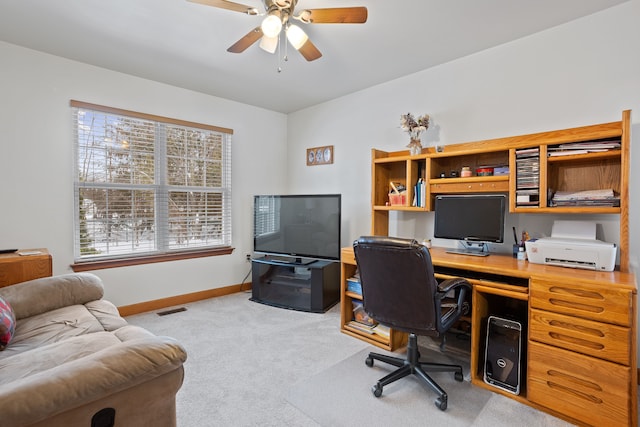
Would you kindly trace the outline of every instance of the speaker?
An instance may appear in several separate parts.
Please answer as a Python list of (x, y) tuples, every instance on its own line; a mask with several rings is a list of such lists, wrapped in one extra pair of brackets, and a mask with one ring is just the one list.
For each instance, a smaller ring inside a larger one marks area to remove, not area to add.
[(494, 316), (490, 316), (487, 323), (487, 328), (485, 352), (485, 358), (484, 381), (488, 384), (504, 390), (517, 396), (520, 392), (521, 372), (522, 337), (522, 325), (520, 322)]

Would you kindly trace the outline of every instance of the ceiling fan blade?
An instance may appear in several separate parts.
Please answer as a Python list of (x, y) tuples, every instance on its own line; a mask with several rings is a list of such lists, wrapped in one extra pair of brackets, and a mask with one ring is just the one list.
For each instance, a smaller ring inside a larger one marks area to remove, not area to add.
[(234, 53), (241, 53), (253, 44), (263, 36), (263, 34), (260, 25), (252, 30), (230, 47), (226, 50), (229, 52)]
[(368, 12), (366, 7), (346, 7), (342, 8), (333, 8), (311, 9), (306, 9), (300, 13), (299, 18), (301, 21), (309, 23), (365, 23), (367, 20)]
[(244, 13), (251, 15), (256, 15), (260, 12), (256, 8), (233, 2), (224, 0), (187, 0), (187, 1), (200, 4), (211, 6), (234, 11)]
[(312, 61), (319, 58), (323, 55), (317, 48), (311, 41), (312, 40), (307, 40), (298, 50), (307, 61)]

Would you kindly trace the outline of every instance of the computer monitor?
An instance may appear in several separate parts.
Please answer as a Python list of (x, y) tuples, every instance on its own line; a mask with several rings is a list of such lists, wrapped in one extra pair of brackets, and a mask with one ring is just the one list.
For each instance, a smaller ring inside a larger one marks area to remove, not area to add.
[(468, 247), (478, 243), (483, 249), (479, 251), (472, 251), (474, 255), (478, 252), (487, 253), (486, 249), (487, 243), (502, 243), (504, 239), (506, 196), (499, 194), (472, 194), (468, 195), (440, 195), (435, 197), (435, 214), (434, 237), (461, 241)]

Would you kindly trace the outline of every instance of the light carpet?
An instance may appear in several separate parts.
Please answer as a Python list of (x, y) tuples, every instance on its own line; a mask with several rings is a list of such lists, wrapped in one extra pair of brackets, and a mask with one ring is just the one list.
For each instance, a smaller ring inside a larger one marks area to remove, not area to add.
[[(382, 398), (374, 398), (370, 387), (392, 367), (378, 361), (371, 369), (365, 365), (364, 358), (371, 345), (339, 332), (340, 313), (338, 305), (323, 314), (301, 312), (277, 308), (248, 301), (249, 293), (240, 293), (184, 305), (188, 310), (161, 317), (154, 312), (127, 317), (129, 323), (142, 326), (159, 335), (173, 336), (183, 344), (188, 353), (184, 383), (177, 395), (177, 417), (179, 427), (238, 426), (292, 426), (299, 427), (368, 426), (448, 426), (503, 427), (516, 425), (553, 427), (569, 425), (562, 421), (507, 398), (473, 386), (468, 381), (468, 366), (464, 366), (466, 381), (457, 383), (451, 374), (439, 373), (433, 376), (449, 394), (448, 410), (442, 412), (434, 406), (435, 395), (409, 377), (385, 388)], [(427, 343), (419, 341), (423, 349)]]
[(384, 387), (382, 397), (376, 398), (370, 390), (377, 380), (396, 368), (382, 362), (374, 361), (374, 366), (370, 368), (363, 363), (369, 351), (390, 354), (373, 347), (359, 352), (328, 369), (294, 386), (287, 396), (288, 401), (323, 426), (349, 426), (360, 425), (369, 427), (397, 425), (408, 426), (422, 426), (429, 425), (442, 427), (491, 426), (513, 426), (515, 419), (519, 420), (518, 425), (541, 426), (569, 426), (565, 422), (504, 397), (470, 384), (468, 362), (454, 357), (421, 347), (422, 359), (442, 363), (462, 364), (465, 374), (465, 381), (456, 382), (452, 373), (432, 373), (432, 378), (448, 393), (448, 407), (446, 411), (439, 410), (434, 403), (436, 394), (421, 384), (413, 375)]

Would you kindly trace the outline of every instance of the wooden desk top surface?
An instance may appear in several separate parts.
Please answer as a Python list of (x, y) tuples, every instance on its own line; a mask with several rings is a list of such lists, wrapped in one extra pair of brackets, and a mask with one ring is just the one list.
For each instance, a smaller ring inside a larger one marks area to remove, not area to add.
[[(528, 279), (534, 277), (539, 277), (549, 280), (567, 281), (571, 279), (596, 283), (602, 285), (608, 284), (631, 288), (635, 293), (637, 288), (635, 275), (630, 273), (612, 272), (604, 272), (536, 264), (514, 258), (509, 254), (501, 254), (493, 253), (486, 257), (452, 254), (446, 252), (449, 248), (432, 247), (430, 251), (434, 266), (453, 268)], [(344, 247), (342, 251), (342, 262), (355, 263), (352, 247)]]

